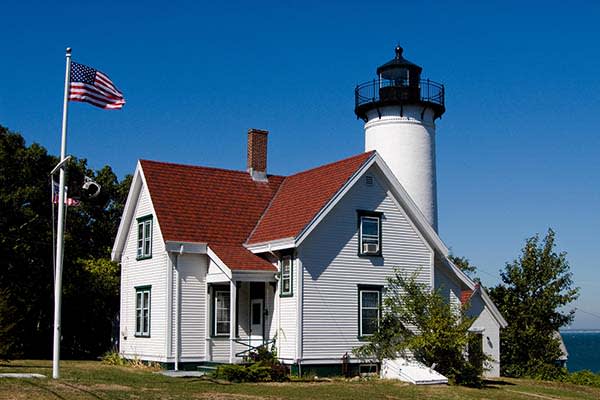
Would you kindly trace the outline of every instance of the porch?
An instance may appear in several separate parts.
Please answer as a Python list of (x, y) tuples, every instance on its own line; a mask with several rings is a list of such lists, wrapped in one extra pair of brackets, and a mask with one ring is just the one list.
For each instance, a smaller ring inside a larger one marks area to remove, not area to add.
[(274, 322), (276, 281), (231, 281), (225, 282), (207, 282), (207, 297), (205, 351), (206, 361), (214, 362), (238, 363), (253, 350), (262, 345), (273, 346), (276, 329)]

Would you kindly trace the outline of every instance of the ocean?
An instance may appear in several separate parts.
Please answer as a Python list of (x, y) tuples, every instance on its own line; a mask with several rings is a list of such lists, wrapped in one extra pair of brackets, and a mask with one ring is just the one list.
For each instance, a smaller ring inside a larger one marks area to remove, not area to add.
[(564, 330), (561, 334), (569, 355), (567, 363), (567, 367), (570, 372), (580, 371), (585, 369), (590, 370), (596, 373), (600, 373), (600, 330)]

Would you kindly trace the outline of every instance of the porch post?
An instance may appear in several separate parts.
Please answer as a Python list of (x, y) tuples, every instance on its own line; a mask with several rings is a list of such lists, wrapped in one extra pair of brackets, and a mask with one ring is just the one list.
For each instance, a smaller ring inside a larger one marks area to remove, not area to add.
[(213, 331), (214, 318), (212, 313), (214, 309), (214, 306), (212, 302), (212, 296), (213, 290), (212, 285), (208, 284), (207, 287), (206, 299), (205, 308), (205, 359), (209, 361), (213, 361), (211, 346), (211, 334)]
[(236, 282), (232, 280), (230, 283), (230, 344), (230, 348), (229, 363), (233, 363), (235, 358), (235, 343), (234, 341), (236, 332), (236, 328), (235, 324), (236, 322), (235, 318), (236, 314), (236, 305), (237, 287)]

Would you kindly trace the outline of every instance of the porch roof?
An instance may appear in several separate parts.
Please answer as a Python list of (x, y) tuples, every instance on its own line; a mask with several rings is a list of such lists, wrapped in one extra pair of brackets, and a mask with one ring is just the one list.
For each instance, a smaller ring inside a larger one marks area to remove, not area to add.
[(230, 269), (240, 271), (269, 271), (276, 272), (277, 270), (275, 266), (266, 260), (251, 252), (242, 246), (240, 245), (217, 244), (209, 246), (215, 253)]

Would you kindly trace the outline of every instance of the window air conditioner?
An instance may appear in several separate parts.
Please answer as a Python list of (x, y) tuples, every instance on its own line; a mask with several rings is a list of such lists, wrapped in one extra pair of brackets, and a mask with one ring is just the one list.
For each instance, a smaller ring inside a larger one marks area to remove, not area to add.
[(363, 253), (366, 254), (373, 254), (378, 253), (379, 249), (379, 248), (378, 244), (374, 243), (363, 243)]

